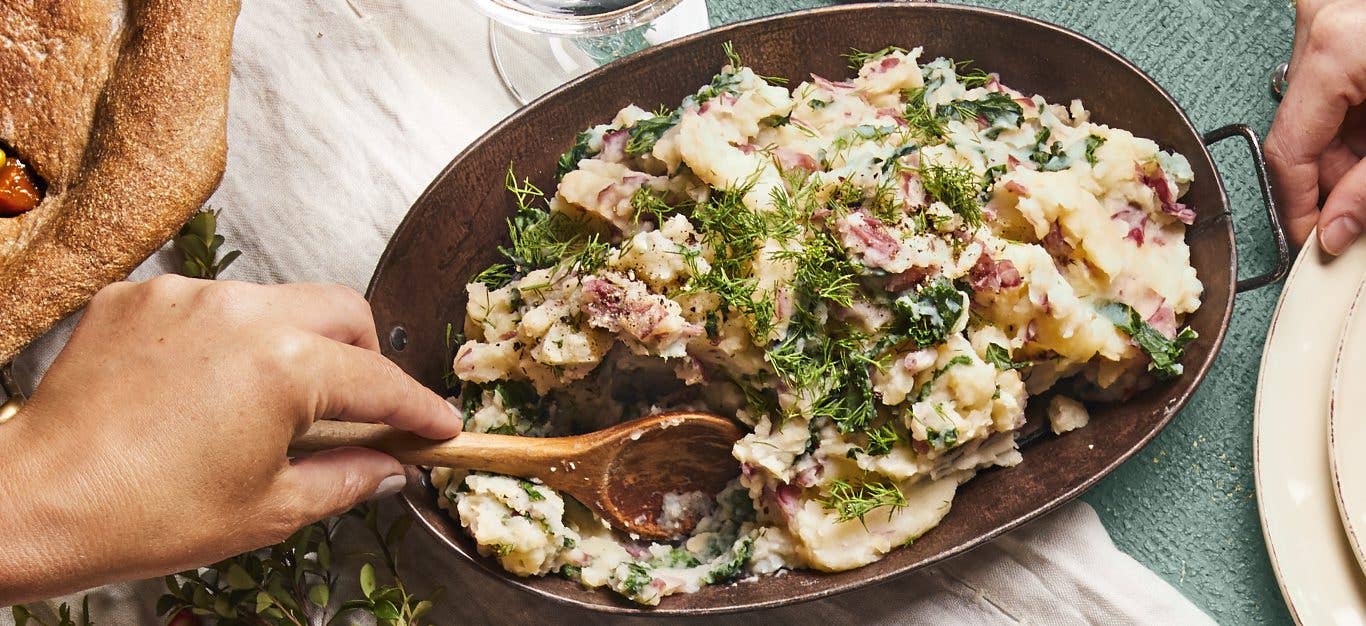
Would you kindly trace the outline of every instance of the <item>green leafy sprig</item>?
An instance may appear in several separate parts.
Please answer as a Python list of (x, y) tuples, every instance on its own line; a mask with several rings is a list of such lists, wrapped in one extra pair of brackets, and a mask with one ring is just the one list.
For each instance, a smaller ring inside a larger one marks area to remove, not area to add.
[(513, 196), (517, 206), (516, 212), (508, 221), (510, 246), (499, 246), (499, 251), (506, 261), (491, 265), (472, 278), (494, 290), (534, 270), (556, 267), (576, 267), (585, 274), (591, 274), (604, 264), (610, 247), (586, 221), (561, 212), (552, 212), (543, 206), (546, 194), (527, 179), (519, 180), (510, 164), (505, 179), (505, 187)]
[(220, 272), (225, 269), (240, 256), (241, 252), (237, 250), (226, 252), (220, 259), (218, 255), (219, 249), (224, 242), (224, 237), (216, 232), (218, 211), (206, 209), (197, 213), (183, 225), (174, 241), (174, 246), (184, 256), (180, 273), (193, 278), (216, 279)]
[(857, 519), (866, 526), (865, 517), (872, 511), (883, 508), (890, 508), (889, 517), (898, 509), (907, 505), (907, 499), (899, 487), (890, 482), (872, 481), (865, 481), (854, 483), (838, 478), (832, 482), (825, 496), (819, 500), (823, 507), (836, 513), (838, 523)]
[[(408, 591), (399, 576), (398, 549), (411, 526), (412, 517), (402, 514), (385, 527), (380, 524), (377, 506), (365, 504), (339, 517), (306, 526), (282, 543), (231, 558), (205, 568), (178, 573), (164, 578), (166, 593), (156, 602), (158, 615), (174, 616), (183, 611), (217, 621), (221, 625), (251, 624), (303, 626), (351, 623), (356, 614), (369, 615), (379, 626), (406, 626), (416, 624), (432, 608), (432, 600), (421, 600)], [(349, 522), (361, 523), (374, 538), (392, 583), (380, 586), (374, 565), (366, 561), (358, 572), (358, 587), (347, 600), (339, 600), (338, 578), (331, 560), (338, 528)]]
[(896, 46), (888, 46), (880, 50), (872, 52), (864, 52), (852, 47), (848, 53), (841, 55), (848, 60), (849, 68), (854, 71), (858, 71), (870, 61), (879, 60), (895, 52), (908, 53), (906, 49)]
[(89, 606), (89, 595), (82, 597), (81, 610), (79, 616), (73, 617), (70, 606), (66, 603), (61, 603), (57, 611), (56, 621), (49, 622), (26, 606), (16, 605), (11, 608), (11, 614), (16, 626), (26, 626), (30, 624), (37, 626), (93, 626), (92, 615)]

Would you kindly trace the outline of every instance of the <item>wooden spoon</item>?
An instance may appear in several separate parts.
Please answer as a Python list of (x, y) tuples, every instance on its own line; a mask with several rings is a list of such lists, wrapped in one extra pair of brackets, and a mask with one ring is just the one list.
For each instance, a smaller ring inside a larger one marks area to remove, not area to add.
[(525, 437), (468, 432), (446, 441), (433, 441), (383, 425), (319, 420), (289, 446), (291, 453), (319, 451), (344, 446), (366, 447), (388, 453), (404, 464), (471, 469), (528, 478), (537, 478), (553, 489), (565, 492), (593, 510), (613, 527), (649, 539), (671, 539), (688, 533), (699, 520), (690, 518), (666, 527), (659, 522), (665, 494), (700, 491), (713, 496), (740, 473), (738, 463), (732, 455), (732, 445), (745, 434), (733, 421), (709, 414), (679, 412), (646, 417), (583, 435), (552, 438)]

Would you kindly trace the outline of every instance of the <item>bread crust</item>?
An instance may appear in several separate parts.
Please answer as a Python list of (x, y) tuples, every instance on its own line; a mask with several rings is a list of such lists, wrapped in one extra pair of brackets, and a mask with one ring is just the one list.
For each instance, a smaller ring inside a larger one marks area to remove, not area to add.
[(0, 138), (29, 164), (48, 184), (46, 196), (37, 209), (16, 218), (0, 219), (0, 364), (64, 316), (78, 309), (102, 286), (121, 279), (165, 242), (210, 195), (221, 178), (226, 158), (226, 113), (232, 31), (238, 11), (238, 0), (11, 0), (0, 7), (0, 103)]

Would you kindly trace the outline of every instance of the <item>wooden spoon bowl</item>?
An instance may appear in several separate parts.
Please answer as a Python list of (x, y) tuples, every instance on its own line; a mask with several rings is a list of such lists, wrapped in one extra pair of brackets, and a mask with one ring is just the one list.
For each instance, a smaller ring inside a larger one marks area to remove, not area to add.
[(689, 532), (698, 521), (695, 517), (664, 525), (660, 519), (666, 494), (700, 492), (713, 496), (739, 474), (739, 466), (731, 452), (733, 444), (745, 434), (733, 421), (705, 413), (666, 413), (625, 422), (604, 430), (570, 437), (540, 438), (466, 432), (446, 441), (433, 441), (383, 425), (327, 421), (318, 422), (289, 446), (292, 453), (304, 453), (354, 445), (386, 452), (405, 464), (478, 470), (541, 480), (547, 486), (570, 495), (599, 515), (612, 527), (651, 540), (670, 540)]

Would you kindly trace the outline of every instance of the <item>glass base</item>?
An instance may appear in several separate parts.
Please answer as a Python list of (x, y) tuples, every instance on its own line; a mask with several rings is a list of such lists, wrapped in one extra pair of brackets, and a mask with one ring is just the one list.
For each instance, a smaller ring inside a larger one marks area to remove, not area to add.
[(709, 24), (705, 0), (675, 0), (677, 4), (652, 22), (616, 34), (596, 36), (564, 37), (515, 29), (496, 20), (490, 20), (489, 33), (490, 52), (496, 71), (510, 95), (520, 103), (525, 104), (602, 64), (648, 47), (685, 35), (705, 30)]
[(490, 51), (496, 72), (511, 96), (521, 104), (526, 104), (540, 96), (598, 66), (599, 62), (579, 48), (572, 39), (518, 31), (490, 19), (489, 36)]

